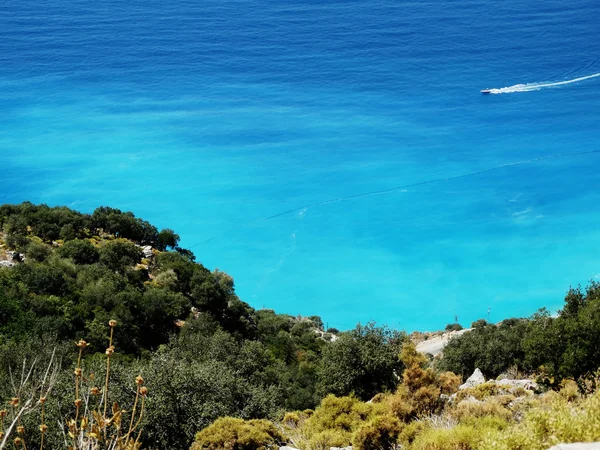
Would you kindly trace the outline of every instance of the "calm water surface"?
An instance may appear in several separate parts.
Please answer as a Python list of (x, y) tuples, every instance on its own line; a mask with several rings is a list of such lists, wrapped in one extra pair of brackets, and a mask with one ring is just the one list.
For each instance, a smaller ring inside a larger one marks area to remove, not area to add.
[(223, 269), (235, 277), (239, 296), (252, 305), (294, 314), (320, 314), (330, 327), (347, 328), (371, 320), (406, 329), (435, 329), (453, 321), (456, 314), (464, 325), (491, 312), (491, 319), (529, 315), (542, 306), (557, 309), (568, 286), (600, 277), (600, 152), (600, 119), (600, 76), (572, 83), (498, 95), (480, 95), (479, 89), (571, 80), (600, 72), (600, 3), (592, 0), (550, 1), (517, 0), (325, 1), (182, 0), (164, 1), (3, 0), (0, 9), (0, 203), (28, 201), (70, 206), (88, 213), (101, 204), (129, 210), (161, 227), (173, 227), (207, 267)]

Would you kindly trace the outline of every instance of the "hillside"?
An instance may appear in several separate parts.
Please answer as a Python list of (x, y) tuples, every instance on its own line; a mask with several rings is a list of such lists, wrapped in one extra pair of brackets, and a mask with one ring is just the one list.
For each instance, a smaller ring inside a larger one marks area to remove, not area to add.
[[(352, 444), (368, 450), (371, 439), (380, 443), (377, 448), (392, 448), (399, 441), (407, 448), (471, 449), (482, 434), (472, 430), (482, 427), (504, 440), (503, 430), (518, 429), (521, 437), (536, 423), (536, 414), (559, 415), (566, 408), (593, 412), (597, 400), (595, 375), (600, 363), (600, 285), (593, 282), (587, 287), (568, 290), (564, 307), (555, 317), (543, 309), (528, 319), (508, 319), (495, 326), (479, 319), (467, 330), (412, 336), (371, 323), (347, 331), (325, 330), (319, 316), (302, 317), (279, 314), (271, 310), (256, 310), (237, 296), (233, 277), (221, 271), (204, 267), (189, 250), (179, 247), (179, 236), (171, 229), (160, 230), (131, 213), (103, 206), (86, 215), (64, 207), (27, 204), (0, 206), (0, 397), (8, 399), (22, 395), (13, 388), (14, 368), (35, 360), (40, 368), (51, 361), (59, 361), (56, 385), (44, 408), (48, 423), (62, 423), (72, 410), (74, 367), (82, 367), (81, 389), (97, 389), (94, 380), (103, 376), (105, 356), (114, 353), (107, 401), (131, 405), (137, 394), (129, 387), (139, 374), (149, 392), (139, 440), (145, 448), (174, 449), (229, 448), (240, 433), (272, 437), (272, 445), (296, 442), (301, 450), (324, 449)], [(525, 377), (534, 378), (544, 395), (507, 391), (491, 379)], [(36, 414), (19, 419), (29, 434), (27, 445), (40, 447), (41, 436)], [(478, 367), (489, 383), (458, 392), (458, 386)], [(52, 427), (43, 435), (47, 448), (63, 447), (62, 427)], [(79, 361), (73, 343), (86, 339), (85, 351)], [(553, 440), (541, 435), (532, 448), (542, 448)], [(106, 349), (108, 328), (114, 331), (113, 348)], [(215, 436), (227, 436), (227, 443), (210, 441)], [(593, 430), (598, 425), (582, 421)], [(595, 430), (583, 438), (594, 439)]]

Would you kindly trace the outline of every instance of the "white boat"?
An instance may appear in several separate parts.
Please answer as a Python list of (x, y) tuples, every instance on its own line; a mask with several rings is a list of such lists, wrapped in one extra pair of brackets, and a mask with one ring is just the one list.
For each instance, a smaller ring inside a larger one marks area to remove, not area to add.
[(480, 91), (482, 94), (489, 94), (491, 93), (491, 89), (484, 89)]

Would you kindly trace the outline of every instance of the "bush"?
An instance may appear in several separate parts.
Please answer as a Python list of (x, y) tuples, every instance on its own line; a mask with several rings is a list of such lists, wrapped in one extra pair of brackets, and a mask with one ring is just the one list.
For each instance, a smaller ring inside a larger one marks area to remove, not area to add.
[(195, 442), (191, 445), (191, 450), (220, 450), (224, 449), (247, 450), (253, 450), (276, 449), (279, 443), (283, 441), (283, 437), (274, 425), (274, 424), (266, 420), (251, 420), (247, 421), (240, 419), (230, 417), (218, 418), (212, 425), (197, 433)]
[(376, 417), (360, 427), (355, 433), (352, 440), (352, 445), (355, 450), (386, 450), (395, 448), (399, 435), (404, 425), (395, 417), (388, 415), (384, 415)]
[(446, 325), (445, 330), (446, 331), (459, 331), (463, 329), (463, 327), (458, 323), (454, 323)]
[(490, 434), (481, 444), (481, 450), (517, 450), (521, 449), (540, 450), (546, 449), (559, 443), (584, 442), (591, 442), (600, 440), (600, 390), (590, 396), (570, 403), (563, 395), (551, 395), (536, 402), (535, 406), (525, 413), (523, 421), (507, 428)]
[(458, 375), (451, 372), (444, 372), (439, 375), (438, 381), (441, 393), (448, 395), (455, 393), (458, 389), (462, 382), (462, 378)]
[(375, 416), (375, 406), (361, 401), (353, 397), (336, 397), (329, 394), (311, 416), (302, 422), (297, 433), (297, 440), (302, 440), (309, 448), (345, 447), (351, 445), (353, 435), (358, 429)]
[(52, 252), (52, 248), (47, 245), (39, 242), (32, 242), (28, 246), (26, 252), (26, 257), (39, 262), (44, 262), (49, 257)]
[[(505, 427), (506, 423), (495, 419), (483, 418), (484, 419), (474, 420), (469, 423), (461, 424), (449, 429), (443, 428), (429, 428), (423, 429), (421, 433), (417, 435), (411, 447), (409, 448), (416, 450), (478, 450), (483, 440), (489, 433), (494, 432)], [(521, 447), (524, 449), (529, 447)]]
[(117, 240), (108, 243), (100, 249), (100, 262), (102, 263), (112, 270), (120, 272), (124, 271), (125, 268), (134, 266), (140, 261), (143, 256), (141, 250), (129, 241), (121, 240)]
[(62, 246), (58, 250), (60, 256), (64, 258), (71, 258), (75, 264), (93, 264), (99, 260), (99, 251), (87, 240), (80, 240), (76, 239), (74, 240), (68, 241)]
[(461, 402), (454, 407), (449, 412), (450, 416), (462, 422), (468, 419), (479, 418), (490, 416), (497, 417), (505, 421), (510, 420), (512, 416), (511, 412), (500, 404), (500, 402), (495, 400), (493, 400), (483, 402), (465, 401)]

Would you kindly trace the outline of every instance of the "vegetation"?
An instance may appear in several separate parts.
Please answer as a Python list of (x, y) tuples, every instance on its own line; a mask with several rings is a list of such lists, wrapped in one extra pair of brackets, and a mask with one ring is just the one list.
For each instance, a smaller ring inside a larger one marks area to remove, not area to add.
[[(555, 316), (543, 309), (528, 319), (508, 319), (497, 325), (478, 319), (470, 330), (452, 339), (440, 359), (420, 355), (405, 334), (369, 323), (344, 332), (331, 328), (325, 331), (320, 316), (296, 317), (252, 308), (237, 296), (232, 276), (203, 266), (190, 251), (179, 246), (180, 237), (171, 229), (160, 230), (130, 213), (102, 206), (91, 214), (27, 203), (0, 207), (0, 399), (10, 399), (6, 412), (1, 411), (0, 449), (20, 438), (18, 445), (44, 448), (198, 449), (269, 449), (285, 443), (306, 450), (352, 445), (359, 450), (392, 449), (400, 445), (407, 449), (541, 449), (559, 441), (600, 439), (596, 371), (600, 366), (600, 284), (593, 282), (586, 288), (569, 289), (563, 309)], [(459, 384), (478, 366), (488, 378), (530, 374), (549, 392), (537, 396), (522, 388), (507, 389), (493, 382), (458, 391)], [(120, 323), (107, 340), (107, 324)], [(447, 331), (461, 330), (460, 324), (448, 324)], [(73, 353), (73, 343), (77, 343), (79, 354)]]
[(440, 367), (467, 377), (477, 366), (487, 377), (495, 377), (509, 370), (524, 372), (539, 372), (547, 383), (557, 387), (564, 378), (576, 379), (592, 375), (600, 365), (600, 283), (593, 281), (584, 290), (580, 287), (570, 289), (566, 295), (564, 307), (554, 317), (545, 309), (540, 310), (529, 319), (506, 319), (497, 326), (481, 321), (474, 323), (474, 329), (452, 340), (444, 350), (444, 356), (440, 363)]

